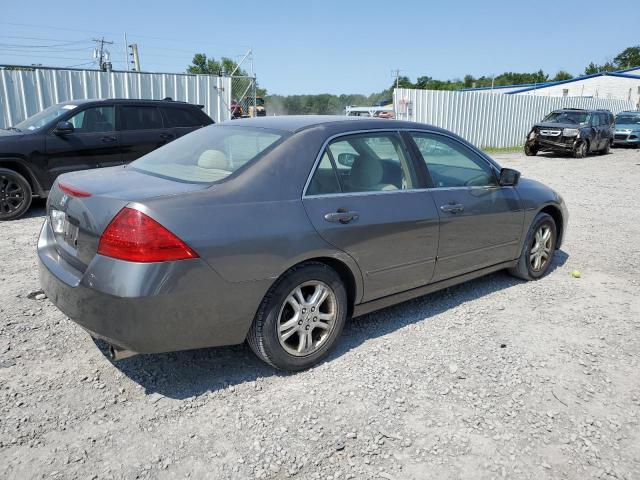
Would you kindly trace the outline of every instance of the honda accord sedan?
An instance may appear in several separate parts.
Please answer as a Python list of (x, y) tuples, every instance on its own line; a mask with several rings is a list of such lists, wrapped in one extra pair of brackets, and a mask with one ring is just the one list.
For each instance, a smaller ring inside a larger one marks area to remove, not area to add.
[(453, 133), (431, 126), (392, 120), (345, 117), (293, 116), (249, 119), (205, 127), (152, 152), (128, 165), (61, 175), (52, 188), (38, 245), (42, 288), (54, 304), (93, 336), (107, 341), (116, 360), (137, 353), (154, 353), (248, 342), (255, 353), (271, 366), (290, 371), (305, 369), (325, 357), (337, 341), (347, 319), (503, 269), (524, 280), (536, 280), (547, 273), (564, 236), (569, 214), (559, 193), (508, 168), (501, 168), (495, 161)]

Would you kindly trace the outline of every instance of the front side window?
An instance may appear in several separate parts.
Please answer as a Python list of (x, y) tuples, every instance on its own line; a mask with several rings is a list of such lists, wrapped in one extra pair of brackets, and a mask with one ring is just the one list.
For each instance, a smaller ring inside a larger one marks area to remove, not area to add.
[(411, 135), (419, 150), (435, 187), (440, 188), (484, 186), (493, 186), (497, 184), (492, 168), (487, 162), (463, 144), (451, 138), (434, 134), (412, 132)]
[(204, 183), (212, 183), (223, 180), (249, 162), (257, 158), (276, 142), (283, 138), (284, 132), (270, 130), (217, 125), (197, 130), (170, 143), (150, 153), (131, 163), (130, 166), (141, 171), (180, 181)]
[(68, 121), (73, 125), (75, 133), (91, 133), (110, 132), (115, 130), (115, 110), (113, 106), (103, 106), (99, 107), (94, 107), (83, 110), (71, 117)]
[(121, 118), (122, 130), (134, 130), (157, 129), (163, 129), (163, 123), (159, 108), (151, 106), (123, 106), (121, 109)]
[(414, 178), (412, 171), (401, 141), (395, 133), (372, 133), (346, 136), (335, 139), (328, 146), (312, 178), (307, 194), (312, 195), (335, 193), (336, 184), (331, 178), (329, 172), (331, 168), (337, 178), (340, 191), (346, 193), (388, 191), (393, 191), (413, 188)]

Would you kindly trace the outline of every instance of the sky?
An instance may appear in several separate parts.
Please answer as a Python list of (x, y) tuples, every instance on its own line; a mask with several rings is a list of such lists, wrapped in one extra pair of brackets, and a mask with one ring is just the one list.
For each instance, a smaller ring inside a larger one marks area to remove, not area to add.
[(196, 51), (215, 58), (226, 56), (239, 60), (250, 47), (253, 51), (254, 65), (259, 84), (273, 94), (361, 93), (368, 94), (388, 88), (393, 82), (392, 69), (413, 79), (424, 74), (439, 79), (461, 78), (466, 74), (491, 76), (507, 71), (530, 72), (542, 69), (553, 76), (560, 68), (579, 75), (590, 62), (605, 63), (626, 47), (640, 44), (640, 9), (637, 0), (570, 0), (552, 1), (460, 0), (436, 1), (289, 0), (179, 1), (120, 1), (98, 2), (67, 0), (63, 2), (32, 0), (25, 2), (0, 0), (0, 64), (91, 67), (94, 38), (104, 37), (115, 44), (108, 46), (114, 69), (125, 69), (124, 37), (138, 44), (143, 71), (184, 72)]

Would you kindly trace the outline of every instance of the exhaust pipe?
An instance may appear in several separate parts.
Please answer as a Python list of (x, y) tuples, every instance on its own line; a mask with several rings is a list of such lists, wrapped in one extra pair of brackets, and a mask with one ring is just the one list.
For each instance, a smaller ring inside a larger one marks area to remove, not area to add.
[(125, 349), (119, 347), (114, 345), (109, 345), (109, 355), (112, 360), (116, 361), (132, 357), (138, 354), (135, 352)]

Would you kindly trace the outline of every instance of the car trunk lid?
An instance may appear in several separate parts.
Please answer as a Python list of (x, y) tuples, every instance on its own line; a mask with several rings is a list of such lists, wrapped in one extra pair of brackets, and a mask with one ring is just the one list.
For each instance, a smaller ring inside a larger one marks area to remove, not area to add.
[(97, 253), (101, 235), (120, 210), (132, 202), (138, 202), (157, 197), (183, 194), (208, 188), (207, 184), (180, 182), (144, 173), (128, 167), (115, 167), (111, 168), (66, 174), (58, 179), (50, 193), (48, 203), (48, 215), (55, 238), (57, 252), (75, 268), (83, 272)]

